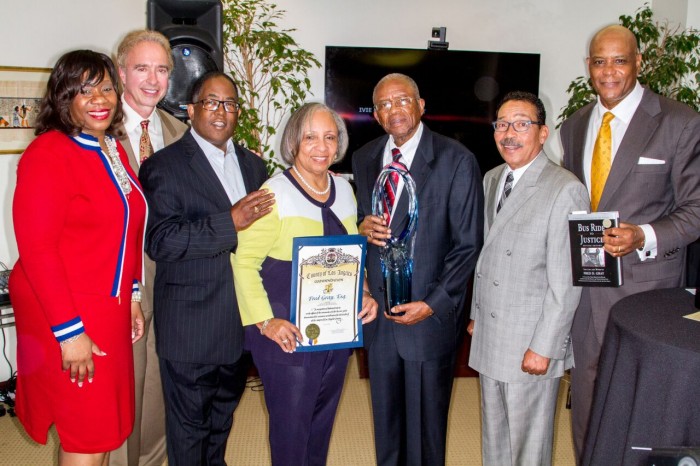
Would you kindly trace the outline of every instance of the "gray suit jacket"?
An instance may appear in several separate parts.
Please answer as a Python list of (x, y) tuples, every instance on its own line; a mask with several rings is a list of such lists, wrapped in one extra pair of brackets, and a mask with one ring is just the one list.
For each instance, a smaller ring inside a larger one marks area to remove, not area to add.
[[(542, 151), (519, 180), (498, 214), (494, 216), (495, 207), (501, 195), (500, 179), (506, 164), (495, 168), (487, 173), (484, 180), (485, 198), (485, 240), (476, 268), (471, 311), (471, 318), (475, 320), (469, 365), (479, 372), (499, 381), (515, 383), (536, 381), (545, 378), (560, 377), (573, 363), (570, 334), (573, 317), (580, 298), (581, 289), (572, 285), (568, 227), (568, 215), (571, 211), (588, 209), (589, 201), (585, 186), (569, 172), (553, 164)], [(522, 359), (528, 348), (543, 356), (551, 358), (548, 372), (543, 377), (527, 374), (521, 370)]]
[[(164, 143), (167, 146), (176, 141), (187, 131), (188, 126), (166, 112), (160, 109), (156, 109), (161, 121)], [(149, 319), (153, 312), (153, 285), (155, 274), (155, 263), (146, 254), (144, 264), (145, 272), (144, 279), (146, 286), (142, 288), (143, 299), (141, 305), (144, 316)], [(129, 138), (122, 124), (117, 129), (116, 133), (127, 154), (130, 166), (138, 176), (140, 166), (137, 160), (137, 155), (134, 154)]]
[[(686, 246), (700, 236), (700, 115), (685, 105), (658, 95), (645, 88), (642, 100), (632, 119), (615, 156), (602, 196), (598, 211), (619, 211), (621, 221), (636, 224), (650, 224), (654, 229), (658, 243), (658, 253), (655, 259), (641, 262), (636, 252), (626, 255), (622, 259), (624, 286), (617, 288), (585, 288), (581, 302), (583, 310), (592, 310), (596, 335), (602, 344), (610, 309), (620, 298), (647, 290), (683, 286)], [(583, 162), (586, 132), (595, 102), (578, 111), (563, 123), (560, 135), (564, 151), (563, 165), (585, 182)], [(660, 160), (661, 164), (640, 164), (640, 157)]]

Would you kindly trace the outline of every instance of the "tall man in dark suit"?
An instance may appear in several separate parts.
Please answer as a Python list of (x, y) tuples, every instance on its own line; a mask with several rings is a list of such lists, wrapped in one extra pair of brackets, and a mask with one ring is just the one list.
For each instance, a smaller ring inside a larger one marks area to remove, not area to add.
[(611, 307), (623, 297), (652, 289), (682, 286), (687, 245), (700, 235), (700, 115), (684, 105), (658, 95), (640, 85), (637, 80), (642, 60), (634, 36), (627, 28), (617, 25), (607, 27), (596, 33), (591, 42), (588, 64), (592, 84), (598, 95), (597, 100), (578, 111), (563, 123), (560, 135), (564, 150), (564, 165), (586, 184), (591, 195), (592, 211), (620, 211), (620, 227), (605, 230), (604, 247), (609, 254), (622, 258), (624, 285), (618, 288), (584, 288), (572, 329), (575, 363), (572, 373), (572, 425), (577, 456), (580, 460), (589, 417), (600, 352)]
[[(367, 271), (371, 293), (377, 297), (384, 315), (364, 327), (365, 346), (368, 350), (377, 461), (378, 465), (444, 465), (447, 423), (456, 350), (465, 329), (464, 302), (468, 280), (474, 268), (482, 242), (483, 228), (483, 194), (480, 172), (474, 155), (458, 142), (430, 131), (420, 120), (426, 106), (413, 79), (401, 74), (390, 74), (380, 80), (373, 92), (374, 116), (388, 134), (366, 144), (352, 156), (353, 171), (357, 188), (359, 231), (368, 238)], [(384, 219), (373, 215), (371, 197), (374, 184), (382, 168), (392, 162), (392, 149), (399, 149), (397, 157), (409, 170), (416, 184), (419, 209), (414, 255), (411, 302), (394, 307), (391, 311), (405, 314), (401, 316), (391, 316), (384, 305), (384, 284), (379, 255), (391, 231), (400, 232), (407, 224), (407, 194), (400, 180), (389, 226)]]
[(239, 112), (237, 89), (231, 78), (223, 73), (213, 72), (204, 75), (194, 84), (188, 112), (193, 128), (179, 140), (144, 161), (139, 177), (150, 206), (145, 248), (157, 265), (154, 290), (156, 340), (165, 400), (168, 461), (170, 465), (224, 465), (225, 446), (232, 424), (232, 417), (245, 385), (247, 365), (241, 360), (243, 333), (234, 290), (230, 255), (237, 247), (237, 233), (271, 211), (272, 195), (264, 191), (255, 191), (267, 177), (264, 162), (256, 155), (233, 143), (231, 139)]
[[(122, 145), (127, 153), (131, 167), (138, 174), (142, 158), (146, 157), (179, 139), (187, 129), (186, 125), (156, 106), (167, 92), (169, 75), (173, 68), (170, 45), (168, 39), (159, 32), (148, 30), (139, 30), (128, 33), (118, 46), (117, 61), (123, 89), (122, 102), (125, 118), (117, 130)], [(133, 345), (135, 381), (135, 416), (134, 429), (125, 443), (110, 455), (110, 466), (162, 466), (166, 455), (165, 430), (165, 414), (153, 324), (153, 282), (155, 274), (155, 263), (146, 256), (144, 261), (145, 267), (145, 282), (142, 286), (142, 308), (145, 320), (144, 337)], [(144, 146), (145, 151), (142, 155), (141, 140), (147, 140), (150, 147)]]
[(482, 461), (485, 466), (551, 465), (555, 410), (561, 377), (573, 364), (570, 333), (573, 318), (582, 290), (572, 285), (568, 216), (571, 211), (586, 210), (589, 204), (586, 188), (573, 174), (550, 161), (542, 148), (549, 133), (544, 105), (533, 93), (511, 92), (506, 95), (498, 108), (494, 136), (499, 152), (506, 163), (491, 170), (485, 175), (485, 241), (477, 265), (468, 331), (472, 336), (469, 365), (480, 373), (482, 421)]

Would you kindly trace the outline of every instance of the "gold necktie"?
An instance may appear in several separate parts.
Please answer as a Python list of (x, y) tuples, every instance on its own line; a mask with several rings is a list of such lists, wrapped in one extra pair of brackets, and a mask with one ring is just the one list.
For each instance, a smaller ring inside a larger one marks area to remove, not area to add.
[(610, 112), (606, 112), (603, 116), (603, 120), (598, 133), (594, 146), (591, 167), (591, 207), (592, 211), (597, 211), (598, 207), (611, 166), (612, 156), (612, 139), (610, 123), (615, 116)]
[(154, 153), (153, 149), (148, 131), (149, 120), (143, 120), (140, 124), (142, 131), (139, 143), (139, 155), (140, 163), (142, 163), (149, 157)]

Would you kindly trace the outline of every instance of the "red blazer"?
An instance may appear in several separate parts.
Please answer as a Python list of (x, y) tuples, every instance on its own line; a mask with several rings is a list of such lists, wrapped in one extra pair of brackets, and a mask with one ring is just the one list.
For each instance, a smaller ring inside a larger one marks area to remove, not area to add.
[(129, 201), (120, 189), (106, 157), (101, 151), (95, 138), (84, 134), (72, 138), (57, 131), (51, 131), (36, 138), (23, 154), (18, 165), (17, 182), (13, 204), (13, 220), (20, 258), (15, 267), (23, 271), (40, 303), (49, 324), (53, 327), (75, 320), (80, 314), (73, 301), (72, 292), (117, 297), (129, 301), (133, 282), (142, 276), (145, 199), (121, 145), (117, 143), (121, 160), (133, 183)]

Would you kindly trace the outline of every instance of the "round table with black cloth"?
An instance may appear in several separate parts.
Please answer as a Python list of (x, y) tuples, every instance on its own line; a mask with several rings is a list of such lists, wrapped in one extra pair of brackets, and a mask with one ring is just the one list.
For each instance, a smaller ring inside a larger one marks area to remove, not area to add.
[(649, 451), (633, 450), (632, 447), (700, 446), (700, 322), (682, 317), (697, 311), (693, 306), (694, 297), (683, 288), (649, 291), (624, 298), (612, 308), (601, 356), (590, 423), (583, 455), (583, 465), (640, 465), (648, 457)]

